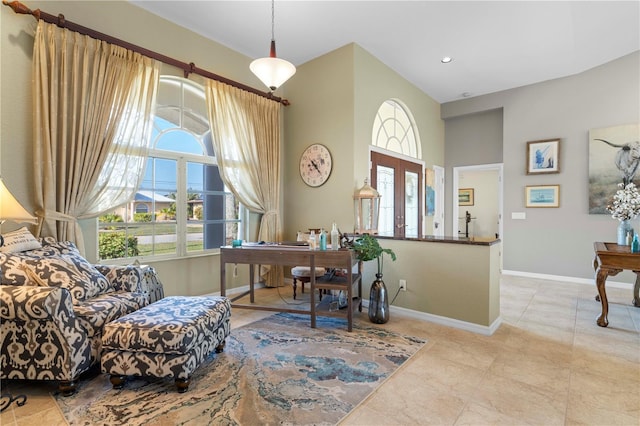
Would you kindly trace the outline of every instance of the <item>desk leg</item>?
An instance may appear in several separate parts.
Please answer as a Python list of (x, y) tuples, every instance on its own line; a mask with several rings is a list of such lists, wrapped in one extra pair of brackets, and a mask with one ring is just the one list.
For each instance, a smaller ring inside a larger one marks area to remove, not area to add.
[(640, 294), (639, 296), (640, 290), (640, 271), (633, 271), (636, 275), (636, 280), (634, 286), (633, 292), (634, 296), (632, 304), (636, 307), (640, 307)]
[(314, 256), (311, 256), (310, 261), (310, 304), (311, 328), (316, 328), (316, 305), (315, 298), (316, 290), (315, 267), (315, 260)]
[(226, 264), (221, 258), (220, 267), (220, 292), (221, 296), (226, 296), (226, 270), (225, 266)]
[(254, 303), (254, 291), (255, 271), (254, 264), (250, 264), (250, 281), (249, 285), (250, 291), (250, 303)]
[(347, 305), (348, 313), (347, 311), (348, 332), (352, 332), (353, 318), (353, 283), (352, 268), (348, 268), (347, 294), (348, 300)]

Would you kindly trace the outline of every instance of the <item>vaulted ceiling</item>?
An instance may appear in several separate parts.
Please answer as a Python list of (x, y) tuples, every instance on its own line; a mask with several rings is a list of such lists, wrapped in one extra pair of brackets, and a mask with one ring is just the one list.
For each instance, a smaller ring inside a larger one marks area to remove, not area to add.
[[(354, 41), (440, 103), (503, 90), (575, 74), (605, 63), (640, 49), (640, 1), (330, 1), (278, 0), (275, 4), (275, 34), (278, 56), (297, 66)], [(253, 58), (267, 56), (271, 32), (271, 1), (176, 1), (132, 0), (138, 6)], [(441, 58), (451, 56), (453, 61), (443, 65)]]

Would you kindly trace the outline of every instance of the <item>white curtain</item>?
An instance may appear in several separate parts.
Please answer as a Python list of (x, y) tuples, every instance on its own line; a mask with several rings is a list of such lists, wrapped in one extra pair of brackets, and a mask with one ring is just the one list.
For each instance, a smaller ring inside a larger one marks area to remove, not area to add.
[(129, 200), (137, 189), (144, 174), (159, 75), (159, 62), (126, 49), (40, 21), (36, 29), (33, 57), (34, 105), (34, 156), (37, 202), (45, 233), (58, 239), (74, 241), (83, 253), (83, 238), (77, 220), (97, 216)]
[[(262, 214), (259, 230), (258, 240), (281, 241), (280, 186), (281, 171), (280, 156), (280, 103), (214, 80), (208, 80), (206, 90), (208, 112), (214, 148), (222, 180), (242, 204), (250, 210)], [(283, 267), (265, 268), (261, 275), (268, 286), (280, 285), (283, 281)]]

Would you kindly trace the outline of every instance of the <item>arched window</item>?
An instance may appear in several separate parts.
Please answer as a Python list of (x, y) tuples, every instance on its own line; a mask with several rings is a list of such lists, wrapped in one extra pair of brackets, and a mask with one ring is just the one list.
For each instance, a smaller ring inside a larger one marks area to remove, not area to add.
[(172, 76), (160, 76), (151, 145), (143, 180), (136, 196), (136, 201), (144, 200), (151, 214), (151, 222), (138, 223), (124, 213), (125, 222), (116, 224), (101, 222), (101, 232), (111, 232), (115, 228), (137, 239), (138, 256), (182, 256), (228, 245), (237, 237), (240, 224), (240, 206), (231, 192), (226, 189), (220, 177), (211, 139), (203, 86), (186, 79)]
[(379, 228), (379, 235), (401, 238), (416, 238), (421, 236), (422, 222), (422, 207), (423, 191), (422, 187), (423, 171), (423, 164), (420, 160), (421, 156), (421, 149), (415, 124), (407, 108), (402, 106), (398, 100), (385, 100), (379, 108), (374, 121), (372, 132), (372, 145), (378, 148), (371, 151), (372, 168), (371, 173), (372, 184), (381, 195)]

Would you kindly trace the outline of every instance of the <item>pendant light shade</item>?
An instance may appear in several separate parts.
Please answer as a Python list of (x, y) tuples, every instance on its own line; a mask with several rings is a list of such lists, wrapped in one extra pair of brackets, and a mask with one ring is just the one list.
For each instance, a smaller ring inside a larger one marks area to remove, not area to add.
[(250, 65), (250, 69), (271, 91), (275, 91), (279, 87), (295, 74), (296, 70), (294, 65), (287, 61), (276, 57), (276, 47), (274, 33), (274, 0), (272, 0), (272, 36), (270, 48), (270, 53), (269, 57), (260, 58), (253, 61)]

